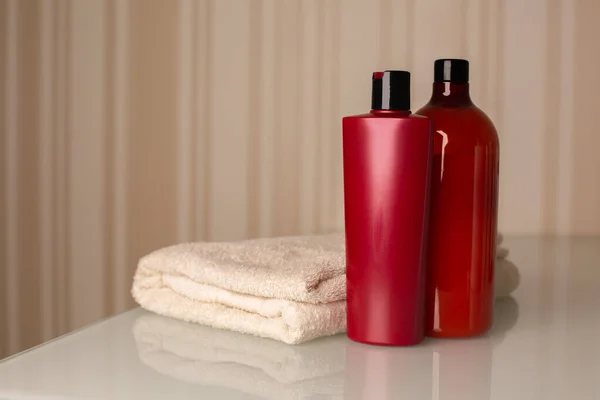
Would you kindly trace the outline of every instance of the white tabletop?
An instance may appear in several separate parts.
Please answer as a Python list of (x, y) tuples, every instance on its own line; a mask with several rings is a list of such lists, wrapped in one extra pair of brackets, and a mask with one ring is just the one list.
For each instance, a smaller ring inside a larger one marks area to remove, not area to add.
[(600, 238), (560, 238), (508, 237), (504, 241), (511, 253), (509, 257), (521, 270), (522, 282), (514, 297), (497, 302), (495, 328), (486, 338), (468, 340), (427, 340), (422, 345), (410, 348), (385, 348), (352, 343), (343, 335), (321, 339), (299, 346), (290, 346), (274, 341), (182, 323), (137, 309), (92, 326), (11, 358), (0, 363), (0, 398), (19, 399), (39, 398), (168, 399), (206, 398), (211, 399), (349, 399), (474, 400), (599, 399), (600, 393)]

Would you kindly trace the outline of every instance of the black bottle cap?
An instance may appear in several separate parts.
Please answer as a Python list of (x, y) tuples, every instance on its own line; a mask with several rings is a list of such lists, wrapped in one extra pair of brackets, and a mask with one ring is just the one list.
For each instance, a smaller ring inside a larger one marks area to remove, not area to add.
[(462, 59), (437, 59), (434, 64), (434, 82), (441, 82), (464, 83), (469, 83), (469, 61)]
[(399, 110), (410, 111), (410, 73), (407, 71), (385, 71), (383, 72), (377, 72), (373, 73), (372, 82), (372, 89), (371, 110)]

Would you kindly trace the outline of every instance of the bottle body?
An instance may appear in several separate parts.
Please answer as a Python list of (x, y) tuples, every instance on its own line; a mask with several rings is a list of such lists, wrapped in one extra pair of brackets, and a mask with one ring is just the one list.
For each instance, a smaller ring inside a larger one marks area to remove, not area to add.
[(431, 191), (430, 220), (428, 240), (428, 270), (429, 276), (427, 288), (427, 336), (453, 338), (480, 336), (492, 327), (494, 298), (494, 269), (496, 245), (498, 193), (499, 155), (498, 135), (492, 123), (485, 114), (469, 101), (451, 97), (453, 85), (455, 94), (465, 90), (462, 86), (443, 83), (444, 88), (434, 88), (434, 93), (444, 91), (447, 100), (436, 101), (435, 97), (416, 113), (431, 118), (435, 126)]
[(430, 119), (412, 115), (407, 111), (373, 111), (369, 114), (343, 118), (343, 154), (347, 284), (347, 332), (350, 339), (358, 342), (383, 345), (404, 346), (417, 344), (424, 339), (425, 316), (424, 312), (426, 277), (425, 252), (429, 207), (429, 196), (433, 142), (433, 131)]

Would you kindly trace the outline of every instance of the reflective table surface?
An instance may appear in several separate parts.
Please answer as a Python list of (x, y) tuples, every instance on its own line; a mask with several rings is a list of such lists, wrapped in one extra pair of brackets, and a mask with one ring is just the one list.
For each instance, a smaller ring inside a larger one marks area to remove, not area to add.
[(352, 399), (471, 400), (600, 399), (600, 238), (508, 237), (504, 241), (510, 252), (509, 258), (521, 269), (521, 285), (513, 295), (497, 302), (494, 330), (485, 337), (467, 340), (426, 340), (422, 345), (410, 348), (385, 348), (352, 343), (343, 335), (320, 339), (300, 346), (291, 346), (270, 340), (183, 323), (136, 309), (68, 335), (0, 362), (0, 399), (61, 399), (84, 398), (119, 399)]

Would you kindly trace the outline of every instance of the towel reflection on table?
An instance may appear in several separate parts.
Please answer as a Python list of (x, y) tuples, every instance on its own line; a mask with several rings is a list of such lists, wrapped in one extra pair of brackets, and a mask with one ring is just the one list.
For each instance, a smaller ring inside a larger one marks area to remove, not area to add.
[(161, 373), (182, 381), (209, 386), (224, 387), (271, 399), (302, 398), (321, 395), (327, 398), (343, 398), (346, 343), (339, 335), (315, 340), (306, 344), (291, 346), (272, 340), (180, 321), (148, 313), (137, 319), (133, 331), (140, 359), (146, 365)]

